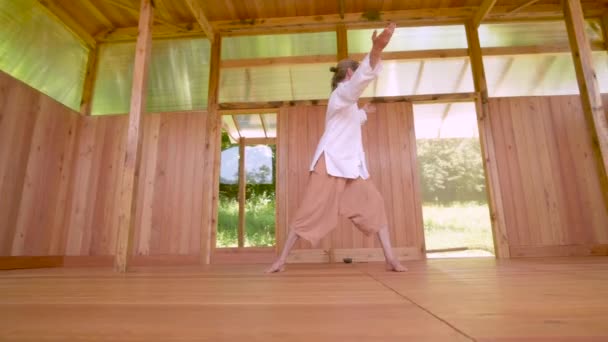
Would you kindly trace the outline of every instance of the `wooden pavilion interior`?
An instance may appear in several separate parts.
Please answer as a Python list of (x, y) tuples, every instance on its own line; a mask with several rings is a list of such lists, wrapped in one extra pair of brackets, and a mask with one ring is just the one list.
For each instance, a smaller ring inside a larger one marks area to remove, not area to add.
[[(0, 0), (0, 294), (0, 341), (159, 340), (382, 341), (608, 341), (608, 104), (608, 10), (608, 0), (561, 0)], [(397, 255), (410, 271), (398, 274), (384, 271), (382, 250), (375, 236), (364, 236), (346, 219), (316, 247), (299, 241), (284, 274), (262, 274), (282, 246), (307, 181), (309, 163), (323, 130), (330, 78), (329, 67), (344, 58), (362, 59), (371, 47), (370, 35), (392, 21), (399, 27), (383, 55), (383, 71), (364, 93), (361, 104), (371, 102), (377, 107), (362, 129), (371, 177), (387, 203), (391, 239)], [(427, 258), (417, 140), (424, 134), (416, 124), (415, 112), (424, 107), (435, 114), (441, 130), (462, 123), (461, 111), (473, 113), (469, 125), (479, 143), (494, 255), (490, 258)], [(245, 247), (245, 146), (259, 144), (276, 146), (276, 222), (272, 247)], [(238, 147), (238, 244), (233, 248), (217, 248), (223, 135)]]

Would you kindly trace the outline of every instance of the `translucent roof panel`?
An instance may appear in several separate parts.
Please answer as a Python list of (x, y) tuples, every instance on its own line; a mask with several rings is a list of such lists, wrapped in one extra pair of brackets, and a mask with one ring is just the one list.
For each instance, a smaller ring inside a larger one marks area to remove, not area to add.
[(470, 138), (479, 136), (475, 104), (472, 102), (465, 102), (461, 103), (424, 104), (414, 105), (414, 111), (415, 131), (416, 139), (456, 138)]
[(238, 138), (276, 138), (276, 130), (277, 122), (276, 113), (255, 114), (248, 114), (234, 115), (226, 114), (222, 116), (223, 126), (224, 130), (228, 133), (230, 140), (234, 143), (238, 142)]
[[(160, 112), (205, 109), (207, 105), (209, 70), (210, 46), (207, 39), (177, 39), (175, 40), (154, 40), (152, 48), (148, 79), (147, 104), (147, 112)], [(135, 42), (105, 44), (100, 45), (98, 72), (94, 93), (93, 107), (92, 111), (94, 115), (105, 114), (127, 113), (129, 109), (135, 51)]]
[(222, 118), (222, 126), (223, 128), (227, 133), (232, 143), (236, 143), (240, 137), (236, 124), (232, 115), (223, 115)]
[(10, 75), (75, 110), (79, 112), (88, 55), (88, 49), (84, 47), (76, 37), (61, 24), (49, 16), (36, 0), (22, 0), (16, 1), (0, 0), (0, 69)]
[(252, 36), (226, 37), (222, 39), (222, 60), (276, 57), (303, 56), (312, 55), (336, 55), (337, 47), (336, 32), (330, 32), (299, 33), (291, 34), (260, 35)]
[[(510, 22), (512, 23), (504, 23), (482, 24), (478, 29), (481, 47), (523, 46), (536, 45), (541, 45), (568, 44), (568, 37), (565, 22), (561, 21)], [(600, 23), (596, 20), (586, 20), (586, 32), (591, 42), (601, 42), (603, 41)]]
[(383, 68), (381, 73), (377, 80), (371, 84), (363, 93), (363, 97), (388, 96), (395, 96), (421, 94), (434, 94), (464, 92), (470, 92), (474, 91), (470, 64), (468, 58), (447, 58), (445, 59), (417, 60), (391, 60), (383, 61)]
[[(484, 56), (484, 63), (489, 94), (490, 97), (569, 95), (579, 93), (572, 57), (570, 53), (554, 54), (521, 55), (507, 56)], [(608, 56), (606, 52), (593, 52), (594, 64), (601, 92), (608, 92)]]
[(235, 120), (241, 137), (248, 138), (261, 138), (265, 137), (265, 134), (260, 116), (256, 114), (255, 115), (249, 114), (242, 115), (233, 115)]
[[(416, 50), (439, 49), (467, 48), (466, 32), (463, 25), (452, 25), (448, 26), (410, 27), (397, 27), (392, 38), (385, 51), (405, 51)], [(359, 29), (347, 31), (348, 49), (349, 53), (365, 53), (370, 51), (372, 45), (371, 39), (374, 29)], [(378, 34), (382, 29), (378, 29)]]
[(262, 119), (266, 128), (266, 131), (267, 137), (271, 138), (275, 138), (277, 135), (277, 115), (275, 114), (262, 114)]
[(219, 102), (251, 102), (319, 99), (327, 99), (331, 90), (330, 84), (331, 76), (329, 69), (334, 63), (315, 63), (316, 64), (280, 65), (253, 67), (225, 68), (221, 69), (219, 96)]

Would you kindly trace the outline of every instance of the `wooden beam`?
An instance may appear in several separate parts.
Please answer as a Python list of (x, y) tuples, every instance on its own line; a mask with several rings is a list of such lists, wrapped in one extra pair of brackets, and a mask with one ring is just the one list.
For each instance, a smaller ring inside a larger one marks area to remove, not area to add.
[(75, 20), (60, 6), (56, 4), (54, 0), (38, 0), (38, 2), (41, 6), (49, 15), (60, 23), (64, 26), (82, 42), (86, 47), (90, 49), (96, 47), (96, 42), (94, 38)]
[[(152, 29), (152, 34), (154, 39), (171, 39), (205, 37), (205, 35), (202, 29), (197, 23), (179, 23), (177, 28), (164, 25), (154, 25)], [(134, 41), (137, 39), (138, 31), (138, 27), (127, 27), (123, 28), (111, 28), (100, 32), (95, 35), (96, 40), (101, 43), (108, 43), (117, 42)]]
[(589, 133), (592, 138), (592, 144), (596, 161), (601, 186), (601, 190), (604, 196), (605, 204), (608, 209), (608, 114), (604, 112), (599, 85), (593, 63), (593, 58), (588, 39), (585, 30), (585, 23), (582, 11), (580, 0), (563, 0), (564, 15), (570, 43), (579, 87), (580, 91), (580, 95)]
[(604, 50), (608, 50), (608, 14), (604, 14), (601, 18), (600, 20), (601, 20), (602, 35), (604, 44)]
[(267, 130), (267, 125), (264, 118), (264, 115), (260, 114), (258, 114), (261, 122), (264, 133), (264, 135), (267, 139), (268, 135)]
[(338, 24), (336, 28), (337, 48), (337, 60), (339, 61), (348, 57), (348, 47), (347, 30), (345, 25), (343, 24)]
[(239, 139), (242, 138), (241, 130), (240, 125), (235, 115), (233, 115), (231, 116), (238, 133)]
[(345, 0), (338, 0), (339, 10), (339, 14), (341, 19), (344, 19), (345, 11)]
[(488, 92), (481, 48), (477, 28), (472, 21), (465, 25), (468, 43), (475, 91), (479, 93), (479, 97), (476, 101), (476, 108), (478, 119), (478, 127), (480, 134), (480, 140), (488, 199), (495, 249), (495, 255), (500, 258), (510, 258), (509, 242), (507, 233), (505, 216), (502, 199), (502, 191), (500, 186), (499, 177), (496, 159), (496, 152), (494, 146), (488, 104)]
[(0, 270), (26, 269), (41, 268), (47, 268), (62, 267), (64, 256), (0, 256)]
[[(541, 45), (521, 46), (499, 47), (488, 47), (482, 49), (483, 56), (500, 56), (513, 55), (536, 54), (565, 53), (570, 53), (570, 46), (566, 44), (553, 44), (551, 45)], [(594, 51), (603, 51), (604, 47), (603, 43), (597, 42), (591, 43), (591, 49)]]
[(97, 73), (98, 59), (98, 47), (89, 50), (89, 54), (88, 54), (86, 71), (81, 100), (80, 107), (80, 113), (83, 115), (90, 115), (91, 113), (93, 94)]
[(134, 66), (128, 129), (126, 142), (124, 162), (119, 179), (122, 179), (120, 190), (120, 210), (114, 267), (118, 272), (126, 272), (128, 258), (131, 248), (134, 229), (136, 218), (137, 190), (139, 167), (141, 159), (142, 131), (142, 116), (145, 111), (148, 70), (152, 41), (151, 31), (154, 12), (152, 0), (141, 0), (141, 8), (139, 22), (140, 34), (137, 42)]
[(478, 28), (480, 24), (490, 12), (496, 3), (497, 0), (484, 0), (481, 5), (479, 9), (475, 12), (475, 14), (473, 18), (473, 25)]
[[(377, 103), (411, 102), (419, 104), (434, 103), (464, 102), (469, 102), (474, 101), (478, 96), (476, 92), (470, 93), (442, 94), (409, 95), (405, 96), (368, 97), (360, 99), (362, 103), (368, 102)], [(305, 106), (326, 106), (329, 101), (325, 99), (320, 100), (308, 100), (286, 101), (252, 102), (228, 103), (220, 103), (219, 107), (222, 112), (242, 111), (242, 112), (274, 109), (275, 110), (282, 107)]]
[(104, 27), (108, 28), (112, 28), (115, 26), (90, 0), (81, 0), (79, 1), (95, 18), (95, 19), (102, 23)]
[(528, 0), (530, 1), (526, 1), (516, 7), (507, 13), (508, 15), (512, 15), (520, 11), (529, 6), (530, 6), (539, 1), (540, 0)]
[(245, 143), (242, 137), (239, 141), (239, 188), (238, 197), (239, 205), (238, 228), (238, 235), (237, 233), (238, 241), (238, 247), (240, 248), (244, 247), (245, 216), (246, 189), (246, 181), (245, 158)]
[[(480, 7), (457, 7), (427, 8), (407, 10), (373, 12), (345, 13), (344, 18), (337, 14), (306, 16), (263, 18), (215, 21), (211, 22), (214, 31), (226, 36), (256, 34), (265, 34), (290, 32), (333, 31), (338, 24), (343, 24), (350, 28), (379, 28), (383, 26), (382, 22), (391, 21), (397, 23), (400, 27), (455, 24), (462, 24), (470, 20), (479, 11)], [(563, 13), (559, 4), (541, 4), (528, 6), (526, 11), (513, 12), (513, 6), (494, 6), (491, 11), (486, 14), (485, 21), (509, 21), (521, 19), (558, 19), (563, 17)], [(607, 9), (605, 3), (585, 3), (585, 15), (589, 17), (601, 16)]]
[(206, 136), (204, 152), (205, 157), (204, 168), (205, 179), (203, 191), (203, 230), (201, 233), (201, 249), (200, 256), (202, 264), (210, 264), (211, 256), (212, 251), (215, 247), (219, 193), (219, 179), (220, 163), (221, 141), (221, 127), (222, 121), (218, 106), (219, 83), (220, 77), (221, 39), (220, 35), (216, 33), (211, 44), (210, 69), (208, 92), (208, 102), (206, 132)]
[[(105, 2), (128, 11), (135, 15), (140, 15), (140, 11), (139, 11), (135, 8), (127, 4), (121, 2), (117, 0), (104, 0)], [(184, 28), (176, 24), (158, 17), (154, 19), (158, 23), (172, 27), (176, 29), (182, 29)]]
[(242, 138), (242, 141), (243, 139), (245, 145), (272, 145), (276, 144), (276, 138)]
[(247, 114), (275, 114), (277, 113), (276, 109), (268, 108), (261, 108), (259, 109), (232, 109), (234, 110), (226, 109), (220, 109), (221, 116), (222, 115), (226, 115)]
[(214, 36), (214, 30), (207, 18), (198, 0), (185, 0), (192, 13), (210, 41), (213, 42)]
[(279, 57), (257, 58), (247, 59), (225, 60), (221, 60), (221, 68), (234, 68), (251, 67), (275, 65), (304, 64), (324, 63), (335, 62), (336, 58), (334, 55), (312, 55), (308, 56), (301, 56)]
[(431, 8), (381, 12), (373, 13), (373, 17), (368, 13), (361, 12), (357, 13), (345, 13), (343, 18), (338, 14), (286, 17), (262, 18), (239, 20), (227, 20), (210, 22), (215, 32), (219, 32), (225, 35), (239, 33), (254, 34), (252, 33), (281, 32), (286, 29), (319, 29), (334, 30), (337, 24), (354, 25), (361, 24), (376, 27), (383, 27), (383, 22), (390, 21), (398, 24), (405, 23), (424, 23), (431, 24), (443, 21), (459, 21), (472, 17), (477, 7), (459, 7), (457, 8)]

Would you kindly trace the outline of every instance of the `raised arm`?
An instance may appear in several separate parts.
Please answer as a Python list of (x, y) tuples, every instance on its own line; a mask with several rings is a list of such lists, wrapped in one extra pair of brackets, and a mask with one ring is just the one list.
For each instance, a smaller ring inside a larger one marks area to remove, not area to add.
[(370, 53), (370, 65), (373, 70), (377, 64), (380, 60), (381, 54), (382, 52), (389, 42), (393, 34), (396, 27), (395, 23), (390, 23), (378, 36), (375, 30), (372, 36), (372, 40), (373, 44)]
[(330, 107), (337, 109), (356, 103), (363, 92), (370, 82), (377, 77), (379, 71), (380, 58), (382, 52), (389, 42), (393, 34), (396, 25), (391, 23), (378, 35), (376, 30), (372, 36), (372, 47), (369, 53), (362, 61), (354, 74), (350, 68), (343, 86), (339, 87), (335, 90), (335, 95), (330, 102)]

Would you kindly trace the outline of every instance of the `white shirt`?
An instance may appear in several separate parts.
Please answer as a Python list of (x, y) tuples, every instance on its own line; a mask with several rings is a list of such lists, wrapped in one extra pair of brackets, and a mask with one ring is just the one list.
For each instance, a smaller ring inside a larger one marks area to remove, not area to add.
[(327, 173), (332, 176), (353, 179), (361, 177), (366, 180), (369, 176), (362, 141), (361, 126), (368, 119), (365, 111), (358, 108), (357, 101), (369, 83), (375, 79), (382, 69), (380, 60), (373, 70), (369, 64), (369, 53), (362, 61), (350, 80), (341, 82), (332, 93), (329, 100), (326, 114), (325, 131), (318, 145), (311, 164), (310, 171), (312, 171), (321, 155), (325, 154)]

